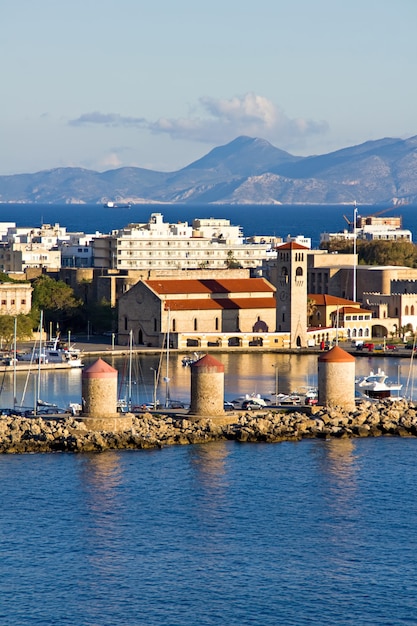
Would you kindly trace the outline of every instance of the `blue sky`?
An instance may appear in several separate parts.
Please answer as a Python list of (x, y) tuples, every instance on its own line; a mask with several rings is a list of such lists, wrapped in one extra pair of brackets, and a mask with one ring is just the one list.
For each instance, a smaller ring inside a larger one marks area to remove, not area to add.
[(417, 82), (415, 78), (417, 55), (417, 0), (176, 0), (4, 0), (0, 3), (1, 53), (0, 175), (38, 171), (58, 167), (75, 166), (101, 171), (127, 165), (165, 171), (175, 171), (242, 134), (266, 139), (279, 148), (298, 155), (320, 154), (385, 136), (406, 138), (417, 134)]

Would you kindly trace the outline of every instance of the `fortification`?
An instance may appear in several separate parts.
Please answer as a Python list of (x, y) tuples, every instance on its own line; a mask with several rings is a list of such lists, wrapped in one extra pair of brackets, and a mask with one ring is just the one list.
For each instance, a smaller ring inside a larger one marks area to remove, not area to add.
[(322, 354), (318, 360), (318, 401), (321, 406), (333, 407), (337, 406), (347, 410), (353, 410), (355, 407), (355, 358), (337, 345), (330, 350)]
[(224, 366), (212, 356), (206, 355), (191, 365), (191, 399), (190, 414), (205, 416), (219, 416), (224, 415)]
[(82, 413), (80, 418), (90, 430), (107, 431), (118, 432), (128, 430), (132, 428), (132, 415), (121, 415), (117, 410), (117, 386), (118, 372), (106, 362), (100, 358), (82, 372)]

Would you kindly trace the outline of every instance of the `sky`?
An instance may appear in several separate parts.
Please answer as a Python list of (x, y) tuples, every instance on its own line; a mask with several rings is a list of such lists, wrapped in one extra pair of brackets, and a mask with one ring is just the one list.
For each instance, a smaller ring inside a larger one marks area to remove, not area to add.
[(241, 135), (263, 138), (278, 148), (300, 156), (325, 153), (385, 137), (407, 138), (417, 134), (417, 35), (417, 0), (213, 0), (0, 0), (1, 37), (0, 175), (36, 172), (61, 167), (78, 167), (99, 171), (129, 166), (173, 172), (204, 156), (215, 147), (224, 145)]

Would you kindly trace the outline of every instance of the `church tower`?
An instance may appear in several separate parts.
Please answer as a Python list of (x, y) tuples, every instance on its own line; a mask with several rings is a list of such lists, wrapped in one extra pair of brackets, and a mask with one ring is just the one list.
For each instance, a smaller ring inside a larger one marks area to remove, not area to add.
[(310, 249), (295, 242), (289, 242), (277, 247), (276, 300), (276, 332), (288, 332), (290, 336), (289, 348), (307, 347), (307, 254)]

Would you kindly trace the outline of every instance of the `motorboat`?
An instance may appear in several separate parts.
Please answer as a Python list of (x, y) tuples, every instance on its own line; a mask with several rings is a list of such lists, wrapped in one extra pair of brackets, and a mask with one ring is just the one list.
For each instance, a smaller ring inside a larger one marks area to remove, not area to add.
[(187, 355), (182, 358), (182, 365), (185, 367), (193, 365), (196, 362), (201, 358), (201, 355), (195, 352), (193, 356), (191, 356)]
[(386, 400), (384, 399), (397, 400), (401, 398), (399, 394), (402, 388), (402, 384), (398, 383), (393, 383), (388, 380), (388, 375), (381, 369), (379, 368), (375, 373), (372, 369), (369, 375), (358, 378), (355, 382), (355, 388), (358, 395), (373, 400)]
[(29, 361), (33, 363), (63, 363), (72, 368), (79, 368), (84, 366), (80, 355), (80, 351), (72, 347), (66, 348), (59, 347), (59, 337), (45, 343), (45, 346), (42, 346), (41, 350), (35, 348), (32, 352), (26, 353), (19, 353), (17, 357), (19, 361)]

